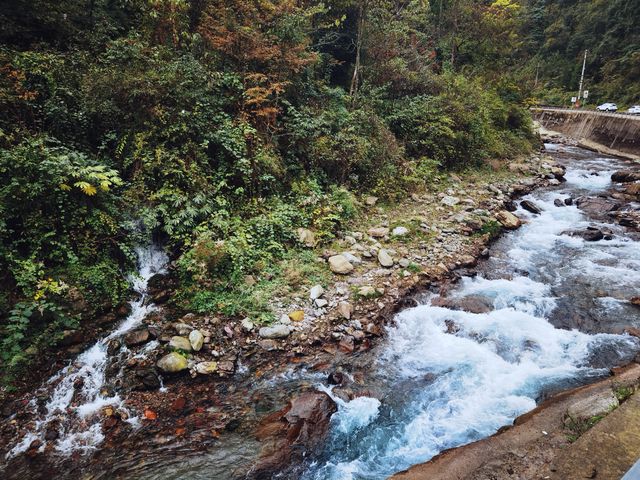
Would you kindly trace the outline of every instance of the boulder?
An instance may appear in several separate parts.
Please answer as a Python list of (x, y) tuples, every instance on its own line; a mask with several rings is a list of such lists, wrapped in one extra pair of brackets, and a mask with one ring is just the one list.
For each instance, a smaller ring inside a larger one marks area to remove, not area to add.
[(380, 249), (378, 252), (378, 260), (381, 266), (387, 268), (391, 268), (394, 264), (394, 262), (392, 258), (385, 249)]
[(376, 238), (382, 238), (389, 234), (389, 228), (385, 227), (375, 227), (377, 228), (372, 228), (368, 230), (368, 233), (371, 237)]
[(583, 230), (577, 230), (565, 232), (562, 233), (574, 237), (580, 237), (587, 241), (598, 241), (604, 239), (605, 235), (601, 230), (595, 227), (589, 227)]
[(338, 410), (332, 399), (325, 393), (313, 391), (304, 393), (290, 401), (287, 407), (262, 419), (256, 430), (256, 436), (261, 442), (261, 449), (258, 460), (252, 469), (252, 478), (272, 478), (276, 475), (285, 472), (288, 467), (307, 457), (312, 457), (321, 452), (329, 430), (331, 416)]
[(624, 170), (615, 172), (611, 176), (611, 181), (618, 183), (628, 183), (638, 181), (640, 181), (640, 171)]
[(564, 202), (560, 199), (555, 199), (554, 202), (554, 206), (559, 207), (564, 207), (566, 206), (565, 202)]
[(543, 212), (542, 211), (536, 204), (531, 201), (527, 200), (522, 200), (520, 203), (521, 207), (526, 210), (532, 213), (536, 214), (540, 214)]
[(178, 372), (184, 370), (188, 368), (188, 363), (186, 358), (180, 354), (176, 352), (172, 352), (162, 357), (157, 363), (158, 368), (165, 372), (172, 373)]
[(125, 345), (129, 347), (134, 346), (140, 345), (145, 343), (149, 340), (151, 336), (149, 330), (145, 328), (128, 332), (124, 337), (124, 341)]
[(505, 210), (503, 210), (496, 213), (496, 218), (503, 227), (507, 229), (516, 229), (520, 227), (522, 223), (518, 217), (511, 213)]
[(198, 330), (195, 330), (191, 331), (188, 338), (192, 349), (195, 351), (200, 351), (203, 345), (204, 341), (204, 335)]
[(395, 236), (404, 236), (408, 234), (409, 233), (409, 229), (403, 226), (397, 226), (399, 227), (395, 227), (392, 231), (392, 235)]
[(365, 204), (368, 206), (373, 206), (377, 203), (378, 199), (378, 197), (372, 196), (367, 196), (365, 199)]
[(332, 272), (343, 275), (351, 273), (354, 269), (353, 265), (342, 255), (333, 255), (328, 260), (329, 266)]
[(517, 210), (517, 206), (515, 202), (511, 200), (508, 200), (504, 202), (504, 208), (509, 212), (513, 212)]
[(185, 351), (189, 353), (192, 349), (190, 341), (186, 338), (181, 336), (173, 336), (170, 341), (169, 344), (170, 347), (176, 349)]
[(286, 338), (291, 332), (291, 327), (287, 325), (277, 324), (272, 326), (266, 327), (262, 327), (259, 331), (259, 336), (266, 339), (273, 339)]
[(621, 206), (618, 202), (612, 199), (600, 197), (580, 197), (576, 202), (577, 207), (582, 210), (594, 215), (600, 215), (617, 210)]

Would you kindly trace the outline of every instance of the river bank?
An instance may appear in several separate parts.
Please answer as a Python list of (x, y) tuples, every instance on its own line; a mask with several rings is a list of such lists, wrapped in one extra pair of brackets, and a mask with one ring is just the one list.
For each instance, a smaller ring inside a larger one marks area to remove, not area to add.
[[(280, 305), (287, 333), (279, 338), (265, 338), (255, 324), (249, 328), (245, 319), (228, 319), (177, 313), (165, 304), (170, 294), (170, 277), (152, 283), (150, 295), (162, 309), (144, 322), (149, 335), (144, 341), (125, 342), (124, 357), (117, 365), (124, 373), (125, 385), (138, 384), (144, 388), (127, 388), (125, 406), (138, 416), (134, 424), (116, 410), (105, 408), (99, 421), (106, 439), (83, 456), (72, 453), (69, 458), (55, 453), (56, 438), (27, 447), (26, 454), (15, 457), (10, 464), (16, 474), (47, 475), (53, 472), (74, 479), (86, 468), (97, 471), (96, 477), (178, 478), (182, 467), (172, 465), (165, 456), (169, 452), (177, 453), (179, 462), (188, 462), (190, 479), (213, 474), (245, 476), (248, 467), (258, 479), (284, 468), (272, 454), (279, 449), (285, 451), (294, 442), (282, 443), (281, 431), (304, 428), (306, 422), (289, 424), (296, 403), (286, 406), (290, 398), (311, 391), (328, 378), (339, 387), (333, 388), (334, 401), (350, 404), (355, 398), (383, 398), (382, 387), (368, 377), (376, 355), (372, 350), (386, 335), (385, 325), (396, 312), (416, 303), (420, 293), (445, 293), (460, 277), (472, 274), (478, 257), (487, 256), (486, 246), (499, 228), (497, 219), (514, 229), (519, 223), (508, 211), (516, 208), (511, 199), (545, 185), (559, 185), (565, 170), (548, 157), (538, 156), (496, 171), (452, 177), (436, 191), (417, 195), (397, 206), (376, 206), (374, 199), (363, 221), (325, 251), (319, 251), (318, 263), (341, 254), (354, 267), (350, 273), (333, 275), (318, 297), (308, 290), (309, 298), (273, 300)], [(189, 353), (186, 371), (172, 375), (162, 374), (164, 385), (159, 392), (148, 375), (175, 336), (189, 336), (195, 329), (203, 334), (202, 349)], [(30, 428), (34, 413), (24, 409), (3, 424), (3, 438), (15, 438)], [(293, 450), (299, 452), (303, 444), (309, 453), (322, 451), (322, 437), (328, 433), (329, 422), (321, 422), (319, 429)], [(321, 395), (306, 399), (305, 409), (323, 405), (325, 419), (331, 411)], [(383, 264), (379, 250), (384, 250), (393, 262), (387, 268)], [(209, 373), (198, 368), (203, 362), (216, 362)], [(288, 314), (303, 311), (303, 318), (297, 321)], [(467, 303), (453, 308), (487, 308)]]

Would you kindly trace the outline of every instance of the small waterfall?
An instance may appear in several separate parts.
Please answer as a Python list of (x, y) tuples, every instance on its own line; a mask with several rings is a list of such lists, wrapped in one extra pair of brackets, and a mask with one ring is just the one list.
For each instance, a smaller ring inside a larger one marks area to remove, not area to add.
[[(61, 454), (69, 454), (75, 451), (86, 452), (96, 448), (104, 439), (100, 418), (98, 414), (103, 407), (111, 406), (116, 410), (126, 411), (123, 398), (105, 388), (107, 367), (109, 362), (108, 343), (138, 326), (146, 316), (157, 308), (153, 303), (149, 303), (147, 297), (147, 282), (155, 273), (163, 273), (168, 260), (166, 254), (156, 245), (136, 248), (139, 272), (131, 278), (133, 289), (138, 294), (136, 298), (130, 301), (131, 313), (108, 335), (99, 340), (46, 382), (39, 391), (49, 396), (43, 414), (38, 414), (35, 399), (30, 402), (30, 406), (37, 418), (34, 430), (26, 435), (7, 455), (11, 457), (27, 450), (33, 441), (37, 439), (42, 441), (41, 451), (46, 445), (45, 435), (48, 425), (55, 424), (59, 433), (55, 443), (55, 450)], [(128, 418), (128, 422), (135, 424), (136, 418)]]

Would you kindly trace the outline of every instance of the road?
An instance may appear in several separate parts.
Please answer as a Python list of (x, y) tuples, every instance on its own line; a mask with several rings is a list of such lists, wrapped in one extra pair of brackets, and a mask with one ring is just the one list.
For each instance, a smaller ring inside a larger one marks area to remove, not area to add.
[(531, 109), (532, 111), (553, 112), (558, 112), (570, 114), (575, 114), (577, 113), (587, 115), (599, 116), (612, 118), (616, 118), (631, 119), (640, 121), (640, 115), (636, 115), (630, 114), (623, 112), (604, 112), (592, 110), (576, 109), (565, 108), (559, 107), (532, 107)]

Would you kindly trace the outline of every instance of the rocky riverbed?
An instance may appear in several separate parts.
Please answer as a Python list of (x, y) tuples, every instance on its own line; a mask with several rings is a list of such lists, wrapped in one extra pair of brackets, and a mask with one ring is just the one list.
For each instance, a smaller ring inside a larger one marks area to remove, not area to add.
[[(499, 177), (453, 175), (438, 191), (416, 194), (400, 205), (381, 209), (374, 198), (363, 199), (369, 210), (360, 223), (325, 250), (314, 247), (313, 232), (299, 231), (301, 237), (334, 274), (329, 285), (309, 285), (308, 297), (273, 299), (280, 320), (269, 326), (261, 326), (253, 319), (198, 315), (175, 310), (168, 302), (172, 294), (172, 271), (149, 278), (147, 295), (158, 307), (136, 327), (109, 342), (109, 379), (104, 386), (123, 396), (122, 409), (107, 403), (95, 414), (104, 439), (81, 450), (59, 452), (60, 432), (53, 421), (44, 429), (44, 436), (26, 444), (23, 452), (5, 458), (5, 474), (11, 478), (55, 475), (79, 479), (89, 470), (94, 478), (180, 478), (188, 472), (190, 478), (218, 476), (268, 478), (277, 471), (289, 476), (300, 476), (309, 458), (323, 453), (325, 437), (332, 434), (329, 419), (339, 405), (374, 410), (384, 387), (369, 377), (376, 353), (394, 313), (417, 303), (424, 293), (445, 293), (462, 277), (473, 273), (478, 259), (489, 255), (488, 244), (501, 229), (516, 229), (527, 219), (516, 209), (523, 208), (535, 216), (535, 202), (520, 204), (513, 200), (539, 187), (560, 185), (566, 174), (561, 153), (552, 158), (543, 154), (509, 166)], [(30, 433), (40, 418), (48, 395), (45, 388), (36, 399), (26, 395), (7, 400), (1, 430), (5, 454)], [(582, 200), (582, 209), (609, 216), (627, 230), (637, 229), (634, 211), (622, 207), (635, 200), (632, 181), (605, 196)], [(442, 306), (480, 313), (491, 307), (484, 298), (451, 299), (441, 294)], [(586, 239), (613, 234), (599, 227), (598, 233), (588, 229), (571, 233)], [(318, 391), (318, 384), (338, 385), (327, 393)], [(80, 351), (82, 343), (75, 343), (70, 350)], [(460, 326), (450, 324), (451, 334)], [(34, 375), (33, 385), (43, 381)], [(424, 378), (425, 386), (434, 379)]]

